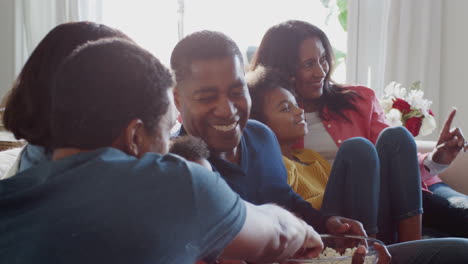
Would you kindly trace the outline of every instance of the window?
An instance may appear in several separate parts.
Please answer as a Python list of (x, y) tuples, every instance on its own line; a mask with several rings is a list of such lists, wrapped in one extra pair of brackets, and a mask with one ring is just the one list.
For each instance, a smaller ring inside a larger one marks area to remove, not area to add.
[[(248, 48), (258, 46), (266, 30), (273, 25), (289, 19), (295, 19), (307, 21), (319, 27), (325, 31), (335, 49), (340, 50), (345, 54), (347, 43), (347, 34), (339, 23), (336, 2), (347, 2), (343, 0), (332, 1), (322, 0), (305, 0), (283, 1), (259, 0), (181, 0), (151, 1), (139, 0), (130, 2), (126, 0), (103, 0), (103, 11), (102, 22), (119, 29), (126, 33), (139, 44), (150, 51), (164, 63), (169, 65), (171, 51), (179, 39), (179, 33), (178, 22), (183, 23), (183, 31), (185, 35), (204, 29), (221, 31), (233, 38), (246, 57)], [(334, 74), (334, 79), (338, 82), (344, 82), (346, 78), (345, 63), (340, 63)]]
[(125, 33), (140, 45), (152, 53), (165, 64), (169, 66), (169, 61), (172, 50), (178, 41), (178, 0), (172, 0), (157, 1), (151, 0), (135, 0), (131, 1), (125, 0), (102, 0), (102, 23), (118, 29)]

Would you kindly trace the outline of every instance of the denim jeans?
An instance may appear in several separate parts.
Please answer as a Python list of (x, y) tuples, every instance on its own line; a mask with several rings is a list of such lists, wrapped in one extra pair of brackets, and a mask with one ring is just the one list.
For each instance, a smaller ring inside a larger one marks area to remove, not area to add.
[(397, 264), (401, 263), (410, 264), (418, 264), (422, 263), (427, 264), (438, 264), (442, 263), (457, 264), (464, 264), (468, 263), (468, 239), (456, 238), (441, 238), (437, 239), (428, 239), (395, 244), (391, 245), (387, 247), (392, 257), (391, 264)]
[(379, 174), (380, 168), (377, 151), (372, 143), (368, 140), (364, 138), (356, 137), (344, 141), (340, 147), (334, 161), (324, 195), (321, 211), (326, 215), (338, 215), (360, 221), (368, 233), (377, 233), (378, 216), (380, 180)]
[(445, 236), (468, 237), (468, 196), (452, 189), (451, 187), (444, 183), (439, 183), (429, 186), (429, 190), (433, 193), (425, 192), (423, 194), (423, 205), (424, 209), (423, 220), (423, 226), (431, 228), (438, 232), (442, 232), (444, 237)]
[(52, 160), (52, 152), (50, 151), (46, 151), (45, 148), (40, 146), (31, 144), (27, 144), (21, 153), (21, 159), (18, 172), (21, 172), (44, 161), (48, 161)]
[(380, 199), (386, 201), (381, 201), (379, 211), (379, 233), (377, 237), (389, 244), (397, 241), (396, 233), (399, 221), (423, 213), (422, 204), (422, 197), (420, 171), (417, 155), (417, 147), (412, 135), (405, 127), (394, 127), (384, 129), (377, 140), (376, 147), (379, 157), (381, 169), (381, 182)]
[(376, 237), (388, 244), (395, 243), (397, 239), (398, 221), (422, 213), (421, 190), (420, 176), (416, 145), (411, 134), (404, 127), (385, 128), (381, 133), (375, 146), (369, 140), (359, 137), (346, 140), (340, 147), (336, 156), (325, 192), (321, 211), (326, 215), (338, 215), (361, 221), (368, 234), (378, 233)]

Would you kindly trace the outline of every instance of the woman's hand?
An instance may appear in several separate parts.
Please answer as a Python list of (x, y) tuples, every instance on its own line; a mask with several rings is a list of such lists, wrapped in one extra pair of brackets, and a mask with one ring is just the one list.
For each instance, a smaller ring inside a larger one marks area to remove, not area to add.
[(327, 219), (326, 223), (326, 227), (329, 233), (334, 234), (346, 234), (362, 236), (367, 236), (362, 224), (358, 221), (338, 216), (332, 216)]
[(462, 149), (465, 151), (468, 149), (468, 146), (460, 128), (451, 129), (451, 125), (456, 113), (456, 109), (453, 109), (446, 121), (444, 126), (440, 134), (436, 147), (433, 152), (432, 160), (437, 163), (447, 165), (452, 163)]

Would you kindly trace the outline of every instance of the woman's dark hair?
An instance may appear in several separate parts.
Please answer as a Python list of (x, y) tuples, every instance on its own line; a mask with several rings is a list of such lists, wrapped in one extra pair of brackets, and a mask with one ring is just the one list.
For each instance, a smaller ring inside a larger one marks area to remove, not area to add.
[[(300, 63), (299, 52), (300, 46), (304, 40), (312, 38), (319, 38), (325, 50), (326, 55), (326, 59), (330, 67), (329, 71), (325, 77), (323, 93), (318, 102), (317, 109), (321, 118), (326, 120), (331, 117), (325, 116), (323, 110), (326, 105), (329, 110), (332, 117), (340, 117), (348, 121), (350, 120), (341, 112), (345, 109), (351, 109), (357, 111), (355, 104), (356, 98), (361, 98), (358, 94), (335, 83), (331, 79), (331, 75), (334, 69), (334, 52), (329, 40), (325, 33), (319, 28), (307, 22), (295, 20), (290, 20), (271, 27), (265, 34), (254, 56), (251, 66), (253, 70), (262, 65), (278, 69), (291, 77), (295, 77)], [(297, 96), (299, 104), (303, 99)]]
[(101, 147), (110, 146), (128, 125), (130, 121), (138, 118), (142, 120), (148, 132), (153, 135), (159, 128), (159, 123), (162, 116), (167, 113), (170, 102), (168, 91), (173, 86), (174, 82), (171, 71), (149, 52), (127, 40), (116, 38), (107, 38), (85, 44), (76, 49), (71, 55), (67, 57), (58, 69), (51, 90), (51, 144), (53, 148), (64, 148), (68, 147), (84, 149), (93, 149)]
[(110, 37), (116, 37), (128, 39), (130, 38), (120, 31), (104, 25), (91, 22), (73, 22), (61, 24), (57, 26), (46, 35), (31, 54), (13, 85), (6, 100), (6, 105), (3, 120), (4, 126), (14, 134), (17, 139), (25, 139), (30, 143), (49, 148), (50, 139), (51, 135), (49, 126), (50, 116), (50, 96), (51, 82), (60, 63), (77, 47), (89, 41)]
[(177, 43), (172, 52), (170, 61), (172, 70), (173, 70), (177, 82), (185, 80), (189, 78), (191, 73), (190, 68), (192, 63), (197, 60), (204, 60), (220, 58), (231, 56), (237, 56), (241, 63), (243, 64), (243, 57), (236, 43), (228, 36), (221, 32), (204, 30), (204, 31), (195, 32), (185, 37)]
[(279, 88), (283, 88), (290, 91), (294, 94), (293, 85), (289, 77), (282, 72), (272, 68), (268, 67), (259, 66), (253, 71), (248, 72), (246, 75), (246, 80), (249, 90), (252, 102), (251, 106), (250, 119), (254, 119), (263, 123), (265, 123), (266, 119), (264, 111), (264, 107), (266, 103), (266, 95), (273, 90)]

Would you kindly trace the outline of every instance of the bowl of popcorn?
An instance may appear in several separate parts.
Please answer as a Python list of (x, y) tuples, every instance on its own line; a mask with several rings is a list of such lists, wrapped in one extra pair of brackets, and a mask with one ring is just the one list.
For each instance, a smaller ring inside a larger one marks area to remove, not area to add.
[(364, 264), (374, 264), (378, 262), (379, 254), (374, 247), (374, 243), (384, 244), (379, 240), (367, 237), (348, 235), (336, 235), (322, 234), (321, 237), (324, 244), (324, 249), (318, 257), (313, 259), (290, 259), (285, 262), (289, 264), (307, 264), (318, 263), (323, 264), (327, 263), (338, 264), (352, 264), (352, 257), (357, 248), (362, 245), (367, 249), (364, 261)]

